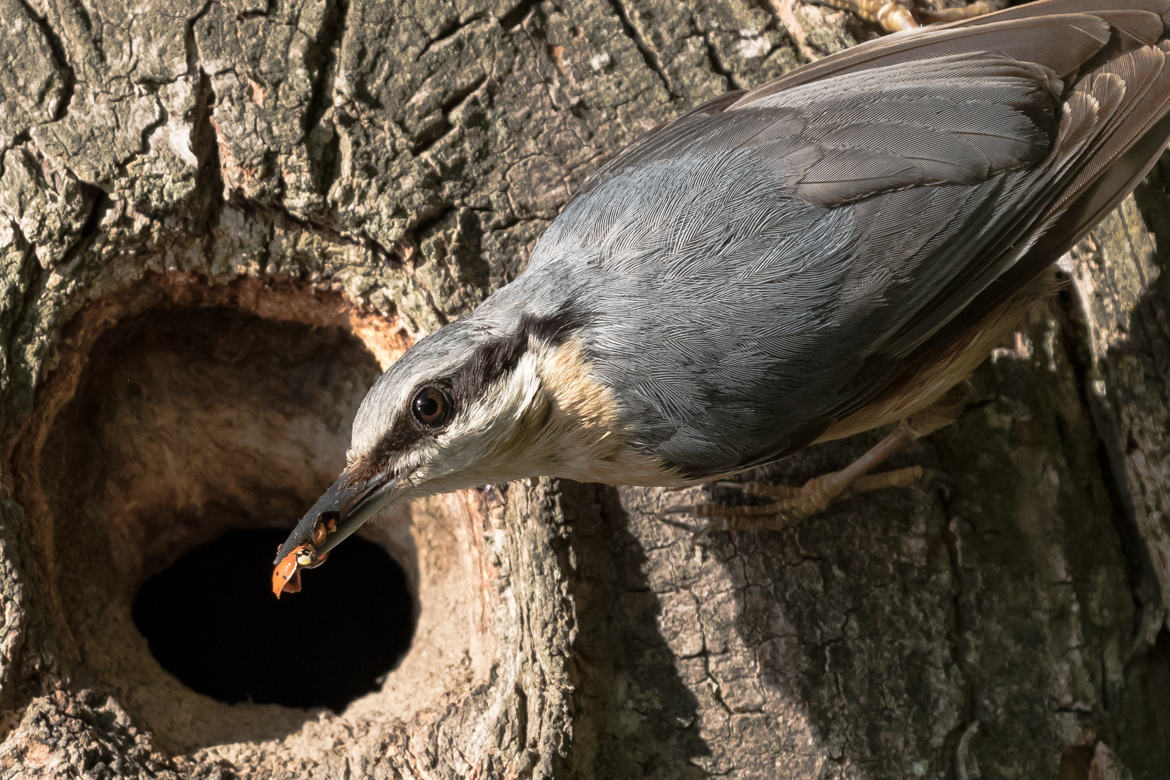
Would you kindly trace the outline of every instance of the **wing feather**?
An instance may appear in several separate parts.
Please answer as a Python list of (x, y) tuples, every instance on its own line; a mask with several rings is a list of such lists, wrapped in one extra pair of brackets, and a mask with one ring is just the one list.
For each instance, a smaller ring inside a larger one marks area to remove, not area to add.
[[(598, 268), (598, 282), (575, 293), (598, 313), (591, 339), (599, 379), (622, 387), (626, 414), (639, 421), (640, 443), (691, 474), (719, 473), (773, 460), (808, 442), (829, 425), (876, 401), (996, 308), (1073, 243), (1149, 170), (1170, 133), (1170, 0), (1116, 0), (1106, 11), (1085, 0), (1048, 0), (924, 31), (890, 36), (820, 61), (753, 90), (719, 97), (652, 131), (593, 175), (542, 238), (529, 265), (537, 273), (570, 257)], [(626, 316), (648, 299), (663, 302), (655, 319)], [(712, 320), (709, 330), (693, 326), (702, 317)]]

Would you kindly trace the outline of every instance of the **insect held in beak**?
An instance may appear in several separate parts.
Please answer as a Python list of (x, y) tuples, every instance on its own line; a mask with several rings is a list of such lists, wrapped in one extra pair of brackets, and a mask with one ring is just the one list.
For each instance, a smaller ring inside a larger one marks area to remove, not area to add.
[(318, 554), (317, 549), (328, 537), (337, 530), (336, 513), (322, 513), (312, 531), (311, 542), (299, 545), (277, 563), (272, 574), (272, 590), (278, 600), (282, 593), (295, 593), (301, 590), (300, 568), (315, 568), (326, 561), (328, 553)]
[(303, 546), (295, 549), (279, 562), (274, 569), (272, 577), (272, 590), (278, 600), (283, 592), (294, 593), (301, 591), (301, 579), (297, 561), (297, 557)]

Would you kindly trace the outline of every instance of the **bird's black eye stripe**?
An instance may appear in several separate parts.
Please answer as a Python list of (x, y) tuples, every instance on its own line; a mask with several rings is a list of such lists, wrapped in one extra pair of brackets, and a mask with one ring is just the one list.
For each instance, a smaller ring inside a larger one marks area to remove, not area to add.
[(411, 402), (411, 412), (415, 420), (427, 428), (437, 428), (442, 426), (450, 419), (453, 409), (453, 405), (449, 394), (442, 388), (436, 385), (428, 385), (419, 389), (415, 394)]

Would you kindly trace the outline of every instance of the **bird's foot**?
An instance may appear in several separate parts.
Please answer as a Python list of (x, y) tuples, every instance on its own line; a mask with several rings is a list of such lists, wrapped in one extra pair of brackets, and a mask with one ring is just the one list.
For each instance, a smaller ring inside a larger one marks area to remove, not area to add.
[[(860, 493), (889, 488), (902, 488), (922, 485), (927, 482), (947, 485), (951, 479), (941, 472), (925, 469), (918, 465), (889, 471), (850, 478), (846, 470), (825, 474), (809, 480), (803, 486), (775, 485), (769, 483), (722, 481), (713, 483), (714, 487), (736, 490), (744, 495), (771, 499), (768, 503), (729, 506), (711, 502), (675, 505), (663, 511), (663, 519), (692, 531), (699, 540), (718, 530), (756, 531), (785, 529), (825, 510), (837, 500)], [(673, 521), (673, 516), (688, 515), (704, 522), (697, 528)]]
[(878, 25), (888, 32), (896, 32), (918, 28), (924, 24), (951, 22), (982, 15), (1001, 9), (1007, 4), (1000, 0), (976, 0), (962, 7), (933, 10), (918, 7), (914, 0), (814, 0), (820, 4), (849, 12), (865, 22)]

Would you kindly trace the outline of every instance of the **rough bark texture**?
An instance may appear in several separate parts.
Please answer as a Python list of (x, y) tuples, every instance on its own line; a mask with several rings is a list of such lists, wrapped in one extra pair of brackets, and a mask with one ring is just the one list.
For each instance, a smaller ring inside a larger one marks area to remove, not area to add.
[[(255, 704), (224, 705), (192, 692), (157, 666), (128, 616), (137, 585), (186, 549), (234, 524), (283, 525), (332, 478), (361, 382), (417, 336), (463, 313), (522, 268), (532, 244), (578, 183), (610, 153), (685, 107), (733, 87), (750, 86), (871, 33), (838, 13), (785, 2), (601, 0), (570, 2), (261, 0), (0, 0), (0, 442), (0, 776), (28, 776), (735, 777), (1161, 778), (1170, 766), (1170, 273), (1170, 167), (1162, 167), (1063, 264), (1070, 281), (1053, 305), (979, 371), (963, 418), (899, 457), (950, 474), (948, 488), (867, 494), (784, 533), (716, 534), (706, 547), (654, 517), (679, 495), (548, 482), (430, 501), (373, 531), (410, 571), (420, 610), (413, 650), (382, 687), (338, 714)], [(874, 437), (813, 449), (769, 471), (770, 478), (798, 481), (847, 462)], [(196, 318), (211, 343), (234, 343), (242, 332), (271, 365), (150, 337)]]

